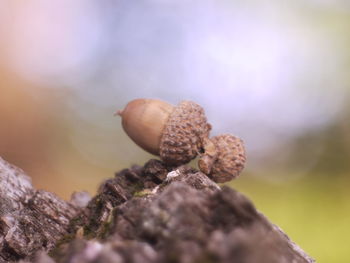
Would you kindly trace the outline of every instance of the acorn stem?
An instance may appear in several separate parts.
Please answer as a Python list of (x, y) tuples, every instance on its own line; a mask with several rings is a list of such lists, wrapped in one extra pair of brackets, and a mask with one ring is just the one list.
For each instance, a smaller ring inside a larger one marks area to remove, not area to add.
[(123, 111), (124, 110), (117, 110), (114, 114), (114, 116), (118, 116), (117, 115), (121, 117), (122, 117)]

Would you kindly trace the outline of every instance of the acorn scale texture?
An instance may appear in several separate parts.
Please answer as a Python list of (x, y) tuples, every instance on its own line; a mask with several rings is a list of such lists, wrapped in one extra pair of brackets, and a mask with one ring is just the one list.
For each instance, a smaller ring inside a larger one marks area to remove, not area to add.
[(187, 163), (196, 157), (199, 153), (203, 151), (203, 142), (205, 138), (208, 138), (211, 126), (207, 121), (203, 108), (194, 102), (188, 101), (182, 101), (174, 110), (170, 115), (163, 131), (160, 146), (160, 158), (167, 164), (176, 166)]
[(246, 160), (246, 154), (243, 142), (240, 138), (234, 136), (229, 134), (222, 135), (216, 136), (210, 139), (215, 145), (217, 152), (217, 158), (213, 165), (209, 174), (208, 175), (212, 180), (218, 183), (222, 183), (227, 182), (235, 178), (240, 174), (244, 167)]

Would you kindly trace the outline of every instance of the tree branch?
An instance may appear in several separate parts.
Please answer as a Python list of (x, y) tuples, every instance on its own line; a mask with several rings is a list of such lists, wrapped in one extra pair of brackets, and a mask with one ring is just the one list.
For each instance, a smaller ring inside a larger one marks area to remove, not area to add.
[(278, 263), (283, 262), (310, 263), (315, 261), (285, 235), (282, 230), (268, 221), (245, 196), (227, 186), (221, 188), (204, 174), (187, 166), (175, 167), (165, 167), (161, 161), (151, 160), (143, 166), (135, 166), (117, 173), (115, 177), (107, 180), (102, 184), (96, 196), (83, 208), (88, 199), (85, 194), (77, 194), (74, 201), (67, 203), (50, 193), (33, 189), (29, 179), (22, 171), (0, 159), (0, 261), (25, 259), (21, 262), (51, 263), (56, 262), (100, 262), (104, 263), (115, 262), (156, 262), (243, 262)]

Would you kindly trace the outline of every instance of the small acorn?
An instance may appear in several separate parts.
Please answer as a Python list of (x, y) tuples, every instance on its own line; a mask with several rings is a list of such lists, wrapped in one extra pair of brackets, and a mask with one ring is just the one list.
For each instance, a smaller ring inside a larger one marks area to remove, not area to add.
[(207, 122), (203, 108), (194, 102), (188, 101), (181, 101), (179, 105), (175, 106), (163, 101), (155, 99), (135, 99), (127, 104), (124, 110), (116, 112), (122, 117), (122, 125), (124, 130), (133, 141), (142, 148), (152, 154), (160, 156), (163, 162), (169, 165), (176, 166), (187, 163), (204, 151), (206, 139), (208, 138), (211, 127)]
[(230, 134), (219, 135), (209, 139), (209, 133), (211, 129), (211, 125), (207, 122), (203, 108), (194, 102), (188, 101), (181, 101), (179, 105), (175, 106), (163, 101), (155, 99), (135, 99), (127, 104), (124, 110), (116, 112), (122, 117), (122, 125), (124, 130), (133, 141), (142, 148), (152, 154), (160, 156), (161, 160), (168, 166), (177, 166), (188, 163), (198, 155), (200, 156), (198, 163), (199, 169), (214, 181), (220, 183), (229, 181), (237, 177), (241, 172), (244, 167), (246, 156), (242, 140)]
[(204, 153), (198, 161), (198, 165), (200, 169), (203, 173), (207, 174), (209, 178), (218, 183), (223, 183), (231, 180), (236, 178), (240, 174), (244, 167), (246, 160), (246, 155), (244, 146), (242, 140), (232, 135), (228, 134), (216, 136), (209, 140), (213, 143), (212, 150)]

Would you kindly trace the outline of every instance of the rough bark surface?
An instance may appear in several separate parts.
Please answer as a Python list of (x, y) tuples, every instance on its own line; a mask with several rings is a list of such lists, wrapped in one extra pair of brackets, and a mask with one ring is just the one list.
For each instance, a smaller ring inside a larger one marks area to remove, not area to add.
[(45, 191), (33, 189), (30, 178), (23, 173), (23, 171), (11, 165), (0, 158), (0, 262), (4, 262), (15, 261), (30, 256), (39, 250), (48, 251), (55, 247), (56, 242), (68, 233), (68, 226), (71, 220), (78, 212), (79, 208), (62, 200), (55, 195)]
[(143, 166), (135, 166), (117, 173), (114, 178), (106, 180), (100, 187), (97, 195), (91, 199), (86, 193), (76, 193), (70, 202), (66, 202), (51, 193), (33, 189), (29, 178), (19, 169), (9, 164), (0, 158), (0, 262), (73, 263), (79, 262), (104, 263), (172, 262), (187, 263), (211, 262), (266, 263), (282, 262), (305, 263), (315, 261), (294, 243), (276, 226), (271, 223), (255, 209), (253, 204), (243, 195), (228, 187), (220, 187), (201, 172), (187, 166), (167, 167), (157, 160), (151, 160)]

